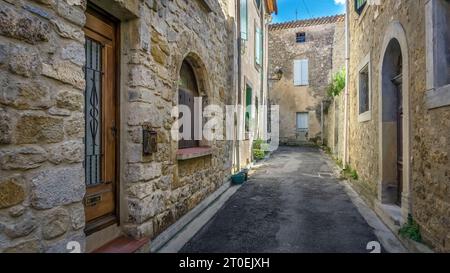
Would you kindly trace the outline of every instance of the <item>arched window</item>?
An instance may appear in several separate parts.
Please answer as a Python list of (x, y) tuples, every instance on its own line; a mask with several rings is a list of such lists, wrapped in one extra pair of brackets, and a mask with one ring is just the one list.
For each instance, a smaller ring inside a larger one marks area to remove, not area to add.
[[(199, 141), (195, 140), (194, 133), (194, 98), (199, 96), (197, 81), (194, 71), (191, 65), (187, 61), (183, 61), (180, 72), (180, 83), (178, 93), (179, 105), (185, 105), (189, 107), (191, 111), (191, 130), (190, 134), (191, 136), (190, 140), (184, 139), (179, 140), (179, 149), (190, 148), (199, 146)], [(182, 125), (180, 128), (180, 132), (183, 132), (184, 129)]]

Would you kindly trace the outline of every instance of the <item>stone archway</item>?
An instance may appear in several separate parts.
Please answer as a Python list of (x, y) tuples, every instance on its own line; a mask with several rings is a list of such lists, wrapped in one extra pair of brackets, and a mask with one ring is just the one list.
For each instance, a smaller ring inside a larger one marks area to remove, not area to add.
[(384, 39), (379, 69), (380, 73), (380, 77), (379, 84), (380, 88), (379, 97), (379, 123), (380, 163), (379, 161), (380, 175), (378, 198), (382, 205), (390, 205), (395, 206), (401, 209), (402, 220), (405, 221), (410, 211), (410, 143), (409, 139), (410, 133), (410, 124), (409, 75), (409, 62), (408, 49), (405, 31), (399, 22), (393, 22), (388, 28)]

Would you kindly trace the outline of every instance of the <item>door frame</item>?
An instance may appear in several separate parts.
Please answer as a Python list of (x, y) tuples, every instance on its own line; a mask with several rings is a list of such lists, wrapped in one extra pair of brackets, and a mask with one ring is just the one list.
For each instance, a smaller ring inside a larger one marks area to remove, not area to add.
[(120, 47), (121, 43), (120, 28), (120, 20), (116, 18), (112, 15), (94, 4), (90, 1), (88, 1), (85, 13), (88, 13), (114, 25), (115, 31), (114, 35), (115, 43), (115, 50), (114, 54), (115, 60), (115, 101), (114, 106), (116, 110), (115, 113), (116, 128), (115, 147), (115, 160), (114, 164), (115, 172), (114, 198), (115, 206), (113, 215), (107, 215), (86, 223), (85, 224), (84, 232), (87, 236), (104, 229), (115, 224), (120, 225), (120, 156), (121, 158), (120, 149), (121, 116), (120, 99), (120, 79), (121, 71)]
[(403, 178), (402, 180), (403, 186), (401, 208), (402, 224), (406, 222), (411, 211), (411, 160), (410, 156), (411, 150), (411, 144), (410, 139), (411, 133), (410, 102), (409, 86), (410, 82), (409, 75), (409, 49), (405, 31), (402, 25), (399, 21), (392, 21), (386, 30), (382, 45), (380, 58), (378, 66), (379, 72), (378, 78), (379, 88), (378, 105), (379, 109), (378, 113), (379, 139), (379, 170), (378, 193), (378, 200), (379, 206), (386, 205), (393, 205), (390, 199), (387, 203), (386, 196), (386, 182), (390, 182), (388, 178), (392, 175), (389, 168), (387, 161), (383, 159), (388, 155), (389, 147), (389, 138), (385, 135), (389, 132), (384, 128), (383, 115), (383, 104), (384, 94), (387, 89), (383, 84), (384, 76), (383, 69), (385, 57), (388, 52), (389, 46), (392, 41), (396, 40), (399, 44), (402, 57), (402, 84), (403, 122)]

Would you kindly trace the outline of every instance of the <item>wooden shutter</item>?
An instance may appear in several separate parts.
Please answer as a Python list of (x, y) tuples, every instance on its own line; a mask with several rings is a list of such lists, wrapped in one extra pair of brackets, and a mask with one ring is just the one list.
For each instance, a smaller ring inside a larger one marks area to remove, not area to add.
[(240, 0), (240, 24), (241, 38), (245, 40), (249, 39), (248, 38), (248, 0)]
[(307, 86), (309, 83), (309, 63), (307, 59), (303, 60), (301, 60), (301, 85), (303, 85)]
[[(179, 105), (185, 105), (189, 107), (191, 112), (191, 133), (190, 131), (191, 139), (189, 140), (183, 139), (179, 141), (179, 148), (181, 149), (185, 148), (189, 148), (198, 146), (198, 142), (195, 140), (194, 135), (194, 94), (191, 92), (187, 90), (179, 89)], [(179, 130), (180, 130), (180, 134), (185, 129), (182, 125)], [(187, 127), (186, 130), (188, 129)]]
[(302, 80), (301, 77), (302, 73), (301, 68), (302, 70), (302, 64), (301, 60), (294, 60), (294, 85), (296, 86), (300, 86), (302, 84)]
[(260, 28), (256, 27), (255, 30), (255, 60), (256, 64), (261, 66), (262, 64), (262, 32)]

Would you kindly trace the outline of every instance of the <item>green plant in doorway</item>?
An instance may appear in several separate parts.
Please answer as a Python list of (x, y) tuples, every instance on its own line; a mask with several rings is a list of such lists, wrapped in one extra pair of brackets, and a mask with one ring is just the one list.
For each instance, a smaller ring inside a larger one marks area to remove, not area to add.
[(403, 238), (407, 238), (420, 243), (422, 242), (422, 238), (419, 225), (415, 222), (411, 214), (408, 217), (407, 223), (405, 223), (399, 231), (399, 235), (403, 237)]

